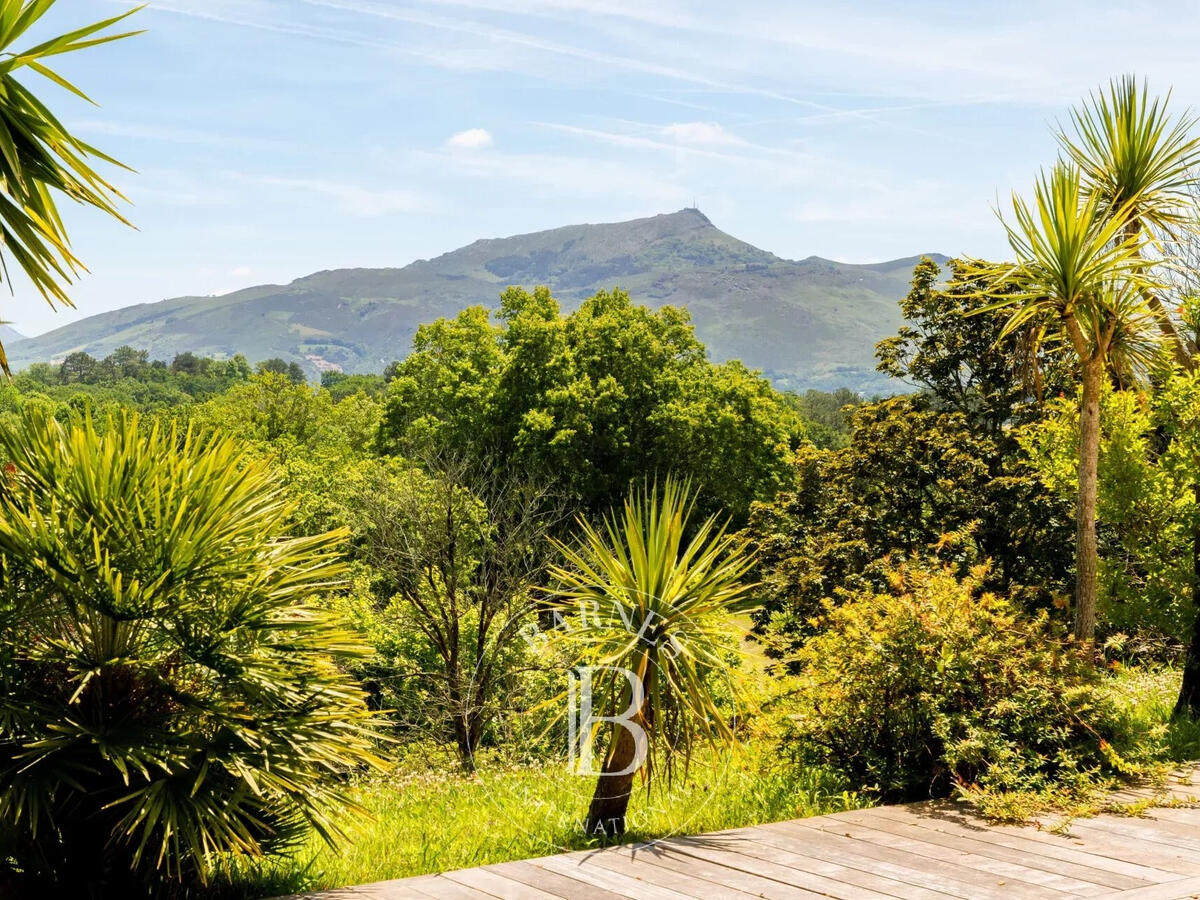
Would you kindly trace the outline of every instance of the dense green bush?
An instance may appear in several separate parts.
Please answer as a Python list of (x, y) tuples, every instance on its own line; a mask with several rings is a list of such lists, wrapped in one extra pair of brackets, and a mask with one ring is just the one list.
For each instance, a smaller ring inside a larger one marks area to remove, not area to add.
[(1118, 717), (1102, 690), (1103, 673), (1091, 658), (1060, 638), (1044, 616), (1026, 620), (1007, 599), (978, 590), (983, 566), (961, 581), (947, 571), (901, 565), (889, 572), (887, 591), (846, 593), (837, 605), (829, 603), (817, 634), (805, 643), (796, 660), (801, 671), (793, 720), (796, 752), (806, 761), (831, 765), (856, 783), (892, 800), (944, 795), (956, 787), (1037, 792), (1086, 780), (1122, 764), (1109, 743), (1119, 730)]
[(356, 640), (309, 600), (342, 574), (335, 554), (340, 533), (289, 539), (283, 533), (291, 511), (270, 468), (237, 452), (232, 441), (140, 427), (136, 416), (110, 420), (100, 434), (90, 421), (65, 426), (34, 408), (0, 434), (0, 610), (0, 854), (8, 880), (25, 893), (33, 883), (57, 896), (164, 896), (185, 892), (222, 855), (261, 855), (302, 836), (306, 825), (331, 839), (340, 832), (334, 817), (343, 804), (339, 778), (349, 767), (373, 763), (370, 717), (361, 692), (335, 665), (336, 657), (357, 653)]

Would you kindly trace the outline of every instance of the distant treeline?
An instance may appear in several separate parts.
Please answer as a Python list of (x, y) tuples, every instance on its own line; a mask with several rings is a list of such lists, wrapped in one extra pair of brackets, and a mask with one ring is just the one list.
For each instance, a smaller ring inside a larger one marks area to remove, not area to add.
[[(286, 377), (295, 384), (306, 383), (306, 373), (298, 363), (276, 357), (252, 364), (242, 353), (226, 358), (212, 358), (186, 351), (176, 355), (169, 361), (150, 358), (148, 351), (123, 345), (101, 359), (83, 351), (71, 352), (59, 363), (34, 362), (14, 377), (12, 385), (20, 394), (41, 394), (63, 400), (75, 395), (85, 395), (97, 400), (111, 400), (139, 409), (160, 409), (191, 402), (200, 402), (221, 394), (256, 374), (275, 373)], [(323, 373), (320, 384), (337, 399), (359, 392), (374, 396), (381, 394), (387, 382), (385, 374), (357, 375), (331, 371)]]
[[(61, 400), (84, 394), (96, 401), (109, 400), (144, 410), (160, 409), (191, 402), (201, 402), (221, 394), (256, 374), (273, 373), (283, 375), (296, 384), (306, 383), (306, 373), (298, 363), (275, 357), (252, 364), (242, 353), (226, 358), (205, 357), (185, 350), (168, 361), (150, 358), (148, 351), (123, 345), (101, 359), (81, 350), (70, 353), (59, 363), (35, 362), (15, 376), (12, 385), (22, 394), (40, 393)], [(806, 421), (808, 438), (819, 447), (836, 448), (844, 445), (849, 433), (849, 414), (865, 399), (845, 386), (834, 391), (780, 392), (782, 399)], [(331, 370), (321, 374), (320, 387), (328, 391), (335, 402), (357, 393), (380, 398), (401, 370), (401, 362), (393, 362), (380, 374), (352, 374)]]

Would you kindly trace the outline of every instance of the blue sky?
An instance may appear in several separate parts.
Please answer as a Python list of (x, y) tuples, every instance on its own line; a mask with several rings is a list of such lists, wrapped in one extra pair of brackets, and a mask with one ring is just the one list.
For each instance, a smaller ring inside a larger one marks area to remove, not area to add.
[[(1075, 99), (1116, 73), (1136, 71), (1161, 90), (1174, 86), (1176, 105), (1200, 104), (1200, 10), (1192, 3), (964, 3), (663, 2), (643, 0), (153, 0), (134, 20), (148, 34), (62, 60), (61, 70), (102, 104), (94, 109), (50, 86), (43, 91), (68, 126), (139, 171), (116, 179), (130, 197), (135, 232), (82, 209), (68, 212), (76, 251), (91, 268), (74, 289), (78, 310), (54, 313), (21, 282), (13, 299), (0, 299), (0, 315), (31, 335), (97, 311), (184, 294), (213, 294), (344, 266), (397, 266), (488, 237), (672, 211), (696, 201), (718, 227), (782, 256), (874, 261), (930, 251), (995, 255), (1004, 250), (992, 208), (1055, 156), (1051, 127)], [(61, 0), (38, 34), (110, 15), (126, 5), (108, 0)]]

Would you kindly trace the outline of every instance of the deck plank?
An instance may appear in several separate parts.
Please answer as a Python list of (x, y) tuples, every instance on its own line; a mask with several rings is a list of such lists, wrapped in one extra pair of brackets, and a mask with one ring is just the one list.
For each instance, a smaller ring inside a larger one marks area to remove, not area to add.
[(449, 879), (442, 874), (422, 876), (407, 880), (409, 885), (419, 893), (427, 897), (440, 898), (447, 900), (495, 900), (490, 894), (466, 885), (459, 884)]
[[(1080, 888), (1086, 890), (1093, 885), (1027, 865), (1023, 862), (1016, 863), (975, 852), (975, 848), (949, 847), (946, 842), (888, 827), (885, 822), (869, 827), (850, 825), (855, 838), (965, 869), (979, 872), (1007, 882), (1036, 886), (1057, 892), (1063, 895), (1078, 894)], [(811, 827), (826, 831), (838, 830), (845, 831), (848, 826), (843, 823), (814, 823)], [(1030, 894), (1029, 889), (1014, 884), (1013, 896)], [(793, 827), (806, 823), (786, 823), (785, 827)]]
[(561, 895), (554, 894), (512, 879), (502, 872), (475, 868), (445, 873), (442, 877), (467, 887), (482, 891), (498, 900), (562, 900)]
[(909, 816), (920, 820), (923, 827), (956, 827), (970, 830), (978, 840), (996, 844), (1029, 853), (1100, 869), (1110, 873), (1109, 885), (1115, 889), (1134, 889), (1150, 884), (1178, 879), (1177, 874), (1125, 859), (1114, 858), (1109, 852), (1095, 852), (1098, 848), (1073, 836), (1056, 834), (1029, 827), (990, 826), (957, 804), (920, 804), (921, 807), (936, 806), (936, 812), (925, 810), (917, 812), (905, 807), (889, 807), (881, 809), (881, 813), (892, 817)]
[(1131, 839), (1141, 842), (1149, 842), (1157, 848), (1165, 847), (1187, 859), (1200, 859), (1200, 829), (1194, 829), (1190, 836), (1162, 827), (1151, 817), (1135, 817), (1113, 818), (1102, 818), (1077, 820), (1070, 825), (1071, 831), (1092, 833), (1097, 832), (1110, 835), (1116, 840)]
[(756, 830), (756, 838), (762, 842), (785, 847), (797, 853), (808, 853), (855, 868), (890, 878), (902, 883), (930, 887), (954, 897), (967, 898), (971, 900), (1004, 900), (1009, 897), (1026, 896), (1019, 886), (1010, 891), (1003, 878), (985, 878), (982, 873), (965, 870), (951, 864), (914, 855), (837, 833), (808, 828), (799, 834), (776, 828)]
[(545, 869), (567, 875), (613, 891), (625, 897), (649, 900), (693, 900), (688, 895), (674, 890), (650, 883), (623, 873), (615, 872), (602, 867), (588, 864), (582, 858), (559, 857), (546, 857), (536, 861), (535, 865)]
[(532, 865), (530, 861), (519, 861), (482, 867), (487, 870), (500, 872), (507, 878), (539, 889), (558, 897), (574, 900), (621, 900), (622, 895), (578, 879)]
[[(706, 863), (717, 865), (725, 869), (769, 881), (772, 886), (761, 893), (767, 897), (795, 897), (795, 889), (800, 888), (840, 900), (863, 900), (904, 895), (902, 883), (809, 857), (804, 857), (741, 838), (722, 847), (713, 846), (710, 842), (671, 841), (667, 852), (691, 860), (686, 864)], [(915, 900), (948, 900), (949, 895), (923, 889)]]
[[(1085, 897), (1096, 896), (1111, 892), (1111, 874), (1101, 869), (1083, 866), (1037, 854), (1032, 854), (982, 840), (966, 830), (958, 831), (923, 827), (914, 822), (895, 819), (878, 814), (868, 821), (872, 827), (903, 836), (915, 837), (952, 850), (967, 851), (978, 855), (1048, 873), (1056, 877), (1055, 882), (1049, 882), (1052, 886), (1056, 884), (1070, 893)], [(1131, 886), (1142, 886), (1134, 882)]]
[[(743, 855), (709, 848), (687, 853), (674, 846), (668, 848), (656, 848), (651, 862), (656, 865), (694, 874), (698, 877), (770, 900), (800, 900), (814, 892), (840, 900), (873, 900), (884, 895), (874, 893), (864, 894), (857, 886), (836, 881), (760, 860), (754, 862)], [(641, 858), (646, 861), (648, 854), (643, 853)]]
[(744, 900), (757, 896), (735, 887), (714, 882), (706, 878), (697, 870), (683, 872), (671, 867), (657, 865), (652, 859), (638, 858), (618, 852), (604, 851), (588, 858), (587, 864), (601, 867), (643, 879), (657, 885), (668, 888), (701, 900), (721, 900), (727, 896), (731, 900)]

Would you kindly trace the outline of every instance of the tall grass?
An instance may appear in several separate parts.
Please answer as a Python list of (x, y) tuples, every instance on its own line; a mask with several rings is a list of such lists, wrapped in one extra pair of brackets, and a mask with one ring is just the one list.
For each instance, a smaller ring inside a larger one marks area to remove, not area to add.
[(1112, 698), (1125, 717), (1126, 743), (1145, 743), (1153, 756), (1166, 764), (1200, 759), (1200, 721), (1186, 718), (1172, 719), (1172, 712), (1180, 689), (1181, 675), (1180, 670), (1165, 666), (1143, 667), (1122, 667), (1118, 668), (1109, 683)]
[[(246, 865), (221, 875), (230, 897), (261, 897), (377, 881), (550, 854), (597, 845), (583, 833), (582, 822), (594, 784), (591, 779), (568, 774), (561, 763), (536, 766), (514, 766), (485, 760), (476, 775), (464, 776), (448, 758), (431, 763), (427, 759), (402, 763), (387, 777), (361, 782), (354, 790), (355, 798), (370, 815), (348, 825), (346, 842), (334, 852), (313, 837), (290, 857)], [(702, 753), (687, 781), (634, 792), (626, 842), (686, 833), (690, 834), (844, 810), (868, 804), (820, 771), (792, 767), (781, 760), (774, 746), (728, 754)]]

